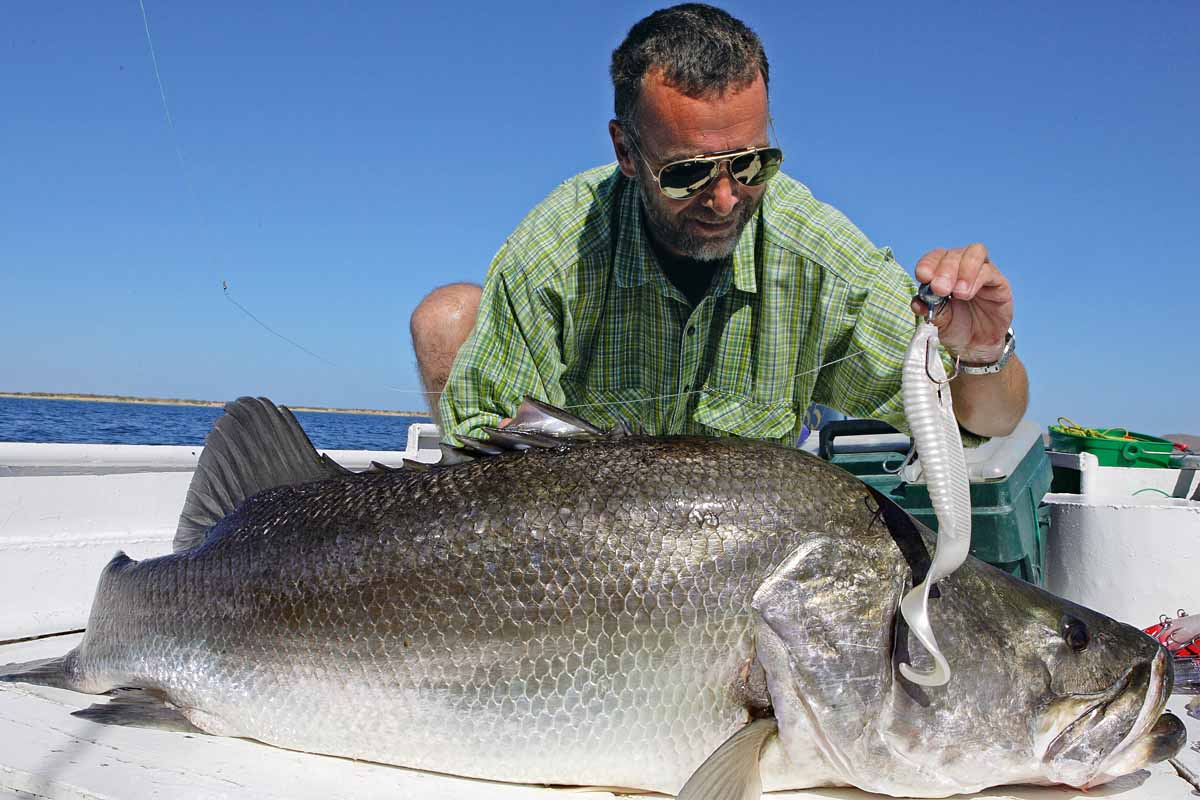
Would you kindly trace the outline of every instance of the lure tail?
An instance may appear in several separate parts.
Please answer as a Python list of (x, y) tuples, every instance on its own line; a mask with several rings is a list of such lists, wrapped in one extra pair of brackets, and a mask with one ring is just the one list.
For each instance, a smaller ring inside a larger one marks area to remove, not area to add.
[(939, 649), (928, 615), (929, 589), (940, 579), (950, 574), (964, 562), (970, 550), (971, 516), (969, 481), (957, 421), (954, 414), (948, 380), (938, 352), (939, 341), (936, 326), (926, 321), (920, 324), (907, 353), (902, 378), (904, 408), (938, 522), (938, 534), (935, 555), (925, 579), (902, 599), (901, 612), (913, 633), (934, 659), (934, 668), (929, 671), (920, 671), (907, 664), (900, 664), (900, 671), (909, 681), (928, 686), (944, 685), (950, 678), (949, 664)]

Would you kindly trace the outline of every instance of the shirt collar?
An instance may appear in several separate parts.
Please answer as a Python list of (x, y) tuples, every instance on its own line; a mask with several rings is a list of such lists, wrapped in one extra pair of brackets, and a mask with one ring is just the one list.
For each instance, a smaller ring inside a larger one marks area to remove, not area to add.
[[(621, 184), (614, 228), (617, 232), (614, 253), (614, 271), (617, 285), (623, 288), (639, 287), (651, 281), (662, 283), (664, 287), (669, 285), (658, 266), (648, 241), (642, 218), (640, 193), (634, 181), (622, 175), (619, 179)], [(733, 255), (732, 283), (740, 291), (756, 294), (755, 255), (759, 223), (762, 212), (761, 205), (759, 211), (752, 217), (743, 230)], [(723, 295), (729, 288), (729, 270), (723, 270), (714, 289), (714, 295)], [(633, 235), (621, 235), (629, 231)]]
[(733, 256), (733, 278), (734, 286), (740, 291), (753, 294), (757, 293), (756, 274), (756, 255), (760, 221), (762, 214), (762, 205), (760, 204), (758, 211), (751, 217), (741, 234)]
[(614, 270), (617, 285), (623, 288), (639, 287), (661, 275), (653, 256), (643, 227), (639, 192), (636, 182), (623, 175), (619, 175), (620, 189), (614, 229), (615, 235)]

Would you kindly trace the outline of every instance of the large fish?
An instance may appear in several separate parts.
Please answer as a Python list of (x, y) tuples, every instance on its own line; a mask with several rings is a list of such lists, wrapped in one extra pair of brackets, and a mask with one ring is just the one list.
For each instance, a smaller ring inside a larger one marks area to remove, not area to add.
[(501, 781), (616, 786), (706, 797), (743, 797), (756, 791), (840, 784), (900, 796), (941, 796), (1009, 783), (1096, 785), (1178, 752), (1186, 738), (1180, 720), (1162, 712), (1173, 680), (1164, 648), (1135, 629), (1046, 593), (973, 559), (941, 582), (929, 610), (954, 676), (946, 686), (925, 689), (902, 678), (898, 664), (931, 665), (898, 613), (900, 598), (928, 569), (932, 534), (894, 504), (840, 469), (797, 450), (744, 440), (603, 435), (563, 414), (524, 409), (516, 431), (496, 435), (506, 452), (455, 466), (351, 475), (318, 456), (291, 416), (264, 401), (245, 399), (230, 405), (208, 441), (182, 517), (175, 554), (136, 562), (119, 553), (103, 571), (85, 637), (67, 656), (4, 679), (46, 683), (92, 693), (136, 685), (165, 698), (201, 730), (288, 747)]

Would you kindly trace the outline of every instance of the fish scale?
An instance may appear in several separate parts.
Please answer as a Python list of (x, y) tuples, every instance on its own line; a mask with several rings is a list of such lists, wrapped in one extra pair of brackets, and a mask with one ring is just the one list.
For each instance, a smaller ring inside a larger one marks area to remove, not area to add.
[[(796, 546), (803, 529), (829, 526), (829, 509), (788, 503), (789, 488), (815, 467), (805, 455), (763, 444), (632, 439), (518, 453), (429, 473), (365, 475), (267, 491), (222, 521), (200, 549), (109, 569), (79, 657), (84, 672), (94, 682), (161, 689), (177, 706), (206, 712), (200, 726), (287, 747), (460, 773), (511, 781), (642, 786), (672, 792), (749, 714), (733, 690), (739, 668), (754, 656), (749, 600), (768, 572)], [(561, 481), (559, 475), (595, 475), (585, 494), (579, 480)], [(141, 652), (126, 642), (153, 643)]]

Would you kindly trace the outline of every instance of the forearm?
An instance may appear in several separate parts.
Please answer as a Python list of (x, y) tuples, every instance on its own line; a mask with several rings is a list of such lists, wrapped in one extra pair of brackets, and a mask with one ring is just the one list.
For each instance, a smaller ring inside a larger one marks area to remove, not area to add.
[(1009, 435), (1024, 416), (1028, 402), (1028, 379), (1024, 366), (1014, 353), (1000, 372), (983, 375), (973, 375), (960, 372), (950, 385), (956, 417), (961, 427), (975, 434), (991, 437)]

